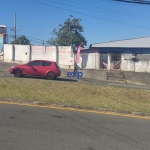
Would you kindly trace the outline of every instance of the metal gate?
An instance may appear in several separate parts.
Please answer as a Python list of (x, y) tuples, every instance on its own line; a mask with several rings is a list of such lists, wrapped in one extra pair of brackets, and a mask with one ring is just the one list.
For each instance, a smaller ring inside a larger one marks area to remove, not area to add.
[(110, 56), (110, 69), (120, 69), (121, 61), (121, 54), (119, 53), (111, 53)]
[(100, 55), (99, 67), (105, 69), (103, 68), (107, 68), (108, 62), (108, 54), (104, 53), (106, 54), (102, 53)]

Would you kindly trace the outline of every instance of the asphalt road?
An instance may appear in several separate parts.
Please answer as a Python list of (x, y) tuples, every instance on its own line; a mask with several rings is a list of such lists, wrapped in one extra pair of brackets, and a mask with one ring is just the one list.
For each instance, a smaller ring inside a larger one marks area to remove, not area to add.
[(143, 119), (109, 115), (91, 113), (87, 112), (82, 112), (66, 110), (62, 110), (46, 108), (23, 106), (3, 104), (0, 104), (0, 149), (3, 150), (150, 150), (150, 120)]

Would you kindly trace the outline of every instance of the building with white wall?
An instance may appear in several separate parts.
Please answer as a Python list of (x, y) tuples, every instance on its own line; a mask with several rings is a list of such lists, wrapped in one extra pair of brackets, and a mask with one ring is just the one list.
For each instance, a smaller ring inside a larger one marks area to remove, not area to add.
[(83, 50), (81, 50), (81, 60), (79, 64), (77, 65), (81, 68), (86, 69), (104, 69), (111, 70), (116, 69), (126, 71), (145, 72), (150, 72), (150, 37), (141, 37), (143, 38), (138, 38), (122, 40), (112, 41), (108, 42), (91, 44), (89, 49)]
[(7, 42), (7, 29), (5, 25), (1, 25), (0, 23), (0, 54), (3, 52), (4, 44), (8, 43)]

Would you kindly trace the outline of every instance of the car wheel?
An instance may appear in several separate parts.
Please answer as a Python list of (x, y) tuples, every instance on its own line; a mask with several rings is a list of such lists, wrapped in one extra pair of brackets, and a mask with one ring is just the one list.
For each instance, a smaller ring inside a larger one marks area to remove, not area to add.
[(18, 69), (17, 69), (13, 71), (13, 75), (16, 77), (21, 77), (22, 74), (20, 70)]
[(56, 79), (56, 75), (52, 72), (47, 73), (47, 77), (46, 75), (47, 79), (52, 80)]

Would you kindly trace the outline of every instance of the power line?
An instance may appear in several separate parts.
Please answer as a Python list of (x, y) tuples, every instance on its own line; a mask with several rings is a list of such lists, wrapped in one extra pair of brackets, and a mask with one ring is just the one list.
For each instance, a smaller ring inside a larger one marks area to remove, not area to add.
[(45, 41), (47, 40), (37, 39), (32, 37), (28, 37), (26, 38), (31, 39), (39, 41)]
[(91, 15), (90, 15), (83, 13), (78, 12), (71, 10), (67, 9), (52, 5), (45, 3), (35, 0), (31, 0), (29, 1), (33, 1), (44, 5), (53, 7), (67, 11), (75, 13), (89, 17), (95, 18), (98, 19), (107, 21), (116, 23), (124, 25), (137, 27), (140, 28), (150, 29), (150, 28), (136, 25), (125, 23), (117, 21), (115, 21), (103, 18)]
[[(47, 40), (38, 39), (31, 37), (27, 37), (26, 38), (30, 40), (28, 41), (30, 41), (38, 43), (43, 43), (44, 40), (46, 43)], [(12, 35), (8, 34), (8, 38), (14, 38), (14, 35)], [(20, 37), (20, 34), (19, 36), (17, 33), (16, 38)], [(12, 39), (12, 41), (13, 41), (13, 40)]]
[[(128, 2), (124, 3), (126, 2), (122, 3), (117, 3), (120, 1), (114, 0), (100, 0), (102, 1), (111, 3), (115, 3), (125, 5), (130, 5), (132, 3), (126, 3)], [(141, 6), (139, 5), (131, 5), (134, 6)], [(141, 0), (141, 1), (142, 1), (143, 0)], [(146, 5), (145, 4), (145, 6), (146, 6)]]
[[(39, 41), (43, 41), (43, 39), (39, 39), (32, 37), (27, 37), (25, 38), (33, 39)], [(19, 34), (17, 30), (18, 35), (17, 33), (16, 37), (23, 36)], [(7, 35), (12, 37), (12, 39), (14, 35), (7, 34)], [(44, 41), (46, 41), (45, 39)]]
[(123, 2), (130, 3), (139, 4), (150, 5), (150, 1), (142, 0), (112, 0), (114, 1)]
[[(27, 39), (31, 39), (42, 42), (45, 41), (46, 41), (46, 40), (34, 38), (35, 37), (26, 37)], [(17, 38), (19, 36), (21, 36), (17, 30), (18, 35), (17, 34)]]
[[(94, 8), (94, 10), (92, 9), (90, 10), (101, 12), (113, 14), (121, 15), (133, 17), (140, 17), (144, 18), (142, 17), (146, 18), (150, 18), (149, 16), (140, 15), (128, 13), (117, 11), (112, 10), (108, 9), (106, 9), (98, 7), (85, 4), (77, 2), (75, 2), (68, 0), (64, 0), (69, 2), (72, 3), (82, 5), (83, 5), (85, 9), (85, 6), (92, 8)], [(67, 5), (69, 4), (64, 4), (59, 2), (55, 2), (52, 0), (44, 0), (47, 1), (52, 2), (65, 5), (72, 6), (72, 7), (76, 7), (77, 6)], [(95, 10), (95, 8), (97, 9), (99, 10)], [(79, 8), (84, 8), (82, 7), (81, 7)], [(105, 12), (108, 11), (110, 12)], [(105, 11), (102, 11), (103, 10)]]

